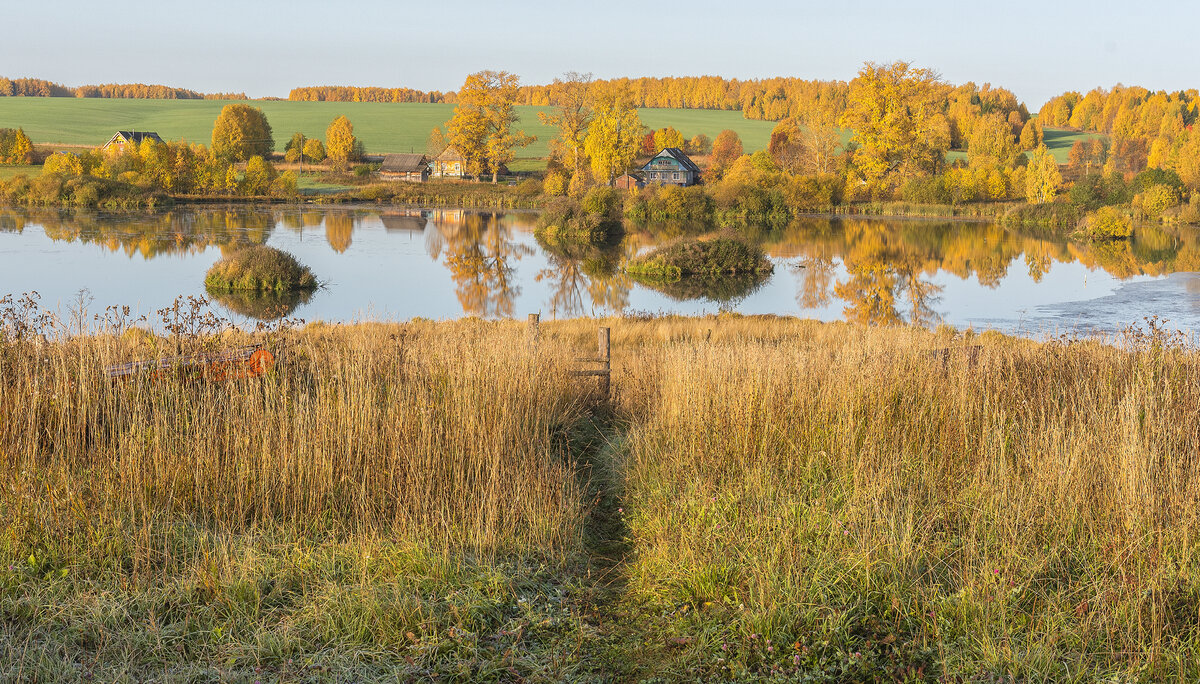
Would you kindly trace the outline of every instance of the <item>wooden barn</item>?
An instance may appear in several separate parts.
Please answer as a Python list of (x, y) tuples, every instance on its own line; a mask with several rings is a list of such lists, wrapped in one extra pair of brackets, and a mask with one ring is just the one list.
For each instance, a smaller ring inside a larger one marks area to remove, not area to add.
[(426, 182), (430, 176), (428, 159), (422, 154), (386, 154), (383, 158), (379, 173), (382, 180), (417, 182)]
[(123, 152), (128, 145), (139, 146), (144, 140), (149, 139), (159, 143), (164, 142), (156, 132), (132, 131), (117, 131), (101, 148), (102, 151), (112, 151)]
[(653, 157), (642, 168), (646, 183), (656, 183), (662, 185), (670, 184), (685, 187), (698, 184), (700, 180), (701, 170), (683, 151), (677, 148), (665, 148)]
[(449, 146), (433, 161), (433, 176), (441, 178), (463, 178), (466, 173), (466, 160), (453, 146)]
[(627, 173), (615, 179), (614, 183), (614, 187), (625, 190), (635, 190), (640, 189), (645, 186), (645, 181), (637, 175)]

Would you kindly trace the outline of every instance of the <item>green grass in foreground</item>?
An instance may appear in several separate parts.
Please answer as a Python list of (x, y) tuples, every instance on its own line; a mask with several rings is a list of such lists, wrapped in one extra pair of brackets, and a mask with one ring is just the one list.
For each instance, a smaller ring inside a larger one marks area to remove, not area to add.
[[(37, 143), (101, 145), (118, 129), (153, 130), (166, 139), (209, 143), (213, 123), (226, 102), (195, 100), (148, 100), (0, 97), (0, 119), (7, 127), (21, 127)], [(339, 115), (347, 114), (369, 153), (423, 151), (431, 128), (443, 125), (453, 114), (454, 105), (414, 103), (363, 103), (251, 101), (249, 105), (263, 109), (273, 129), (277, 150), (281, 151), (292, 133), (298, 131), (310, 137), (324, 138), (326, 126)], [(639, 110), (644, 123), (651, 128), (673, 125), (689, 138), (700, 132), (714, 138), (724, 127), (736, 130), (742, 138), (747, 153), (766, 147), (773, 122), (743, 120), (740, 112), (699, 110), (647, 109)], [(521, 128), (539, 140), (519, 153), (522, 158), (545, 158), (555, 131), (539, 122), (536, 114), (549, 108), (518, 106)]]

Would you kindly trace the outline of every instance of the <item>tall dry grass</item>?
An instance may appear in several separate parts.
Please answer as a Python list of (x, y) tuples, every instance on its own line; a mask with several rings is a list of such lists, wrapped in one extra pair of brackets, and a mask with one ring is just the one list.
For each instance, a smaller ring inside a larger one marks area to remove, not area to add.
[(698, 638), (692, 656), (732, 675), (820, 673), (835, 679), (903, 679), (945, 675), (1063, 681), (1198, 676), (1200, 602), (1200, 355), (1176, 347), (1169, 335), (1143, 335), (1135, 352), (1095, 343), (1034, 344), (988, 337), (978, 350), (945, 355), (927, 350), (965, 343), (919, 331), (762, 323), (764, 330), (791, 331), (791, 339), (753, 335), (670, 343), (656, 363), (629, 369), (643, 393), (630, 401), (633, 424), (624, 453), (625, 513), (635, 555), (630, 572), (631, 594), (678, 616), (674, 630)]
[(222, 323), (185, 306), (164, 314), (172, 334), (154, 336), (118, 323), (94, 334), (76, 335), (83, 321), (63, 322), (8, 301), (0, 342), (0, 681), (134, 681), (379, 679), (403, 671), (461, 676), (498, 662), (530, 672), (542, 666), (505, 655), (528, 625), (562, 622), (559, 593), (569, 582), (554, 575), (579, 556), (588, 504), (576, 457), (568, 448), (568, 430), (594, 403), (593, 389), (566, 374), (571, 350), (548, 340), (532, 349), (522, 328), (471, 321), (441, 324), (323, 326), (266, 334), (279, 362), (264, 378), (222, 381), (139, 376), (113, 384), (104, 373), (106, 365), (261, 342), (265, 333), (217, 332)]
[[(272, 334), (282, 362), (266, 378), (218, 383), (140, 379), (112, 385), (101, 370), (110, 363), (245, 343), (244, 332), (214, 337), (175, 320), (175, 335), (156, 337), (130, 330), (42, 339), (34, 333), (0, 341), (0, 678), (59, 680), (92, 668), (97, 679), (255, 679), (259, 666), (278, 679), (411, 677), (585, 679), (622, 667), (630, 678), (872, 680), (1126, 681), (1197, 678), (1200, 646), (1200, 471), (1200, 355), (1154, 327), (1115, 346), (1088, 341), (1037, 343), (997, 336), (722, 316), (544, 322), (536, 349), (520, 323), (459, 322), (323, 326)], [(594, 350), (596, 325), (612, 326), (613, 398), (598, 409), (590, 382), (567, 375), (571, 359)], [(604, 560), (595, 576), (586, 558), (590, 534), (608, 554), (627, 541), (628, 557)], [(621, 510), (595, 512), (613, 488)], [(605, 436), (575, 440), (582, 423)]]
[(531, 354), (517, 328), (465, 323), (456, 325), (360, 326), (350, 330), (317, 326), (286, 336), (277, 369), (261, 380), (214, 382), (137, 377), (113, 384), (103, 371), (106, 365), (173, 352), (164, 340), (127, 334), (74, 337), (46, 343), (13, 342), (0, 347), (0, 439), (3, 521), (14, 546), (39, 546), (46, 553), (105, 521), (132, 532), (156, 519), (186, 519), (232, 531), (281, 526), (331, 533), (374, 531), (476, 552), (535, 548), (549, 551), (577, 546), (583, 513), (574, 467), (563, 450), (559, 432), (585, 411), (588, 391), (566, 375), (563, 352), (546, 343)]

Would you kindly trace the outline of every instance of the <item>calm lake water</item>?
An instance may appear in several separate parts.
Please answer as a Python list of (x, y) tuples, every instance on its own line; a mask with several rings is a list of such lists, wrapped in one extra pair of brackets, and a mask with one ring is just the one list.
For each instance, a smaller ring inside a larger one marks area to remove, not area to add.
[(138, 215), (0, 209), (0, 294), (38, 291), (43, 305), (65, 312), (85, 289), (95, 312), (109, 305), (128, 305), (144, 315), (171, 304), (177, 295), (204, 295), (204, 272), (226, 252), (242, 244), (265, 243), (296, 254), (327, 285), (301, 302), (218, 297), (215, 309), (238, 322), (286, 314), (308, 320), (517, 317), (538, 311), (545, 318), (636, 312), (698, 314), (724, 310), (879, 323), (949, 324), (1038, 336), (1068, 332), (1117, 331), (1153, 315), (1168, 319), (1172, 328), (1200, 332), (1200, 233), (1192, 229), (1142, 228), (1131, 241), (1092, 245), (987, 224), (938, 221), (810, 218), (773, 231), (750, 229), (774, 261), (775, 274), (761, 280), (684, 281), (664, 288), (638, 282), (620, 272), (624, 259), (690, 231), (683, 225), (660, 225), (632, 231), (616, 245), (565, 246), (542, 243), (534, 236), (535, 213), (361, 208), (235, 208), (187, 209)]

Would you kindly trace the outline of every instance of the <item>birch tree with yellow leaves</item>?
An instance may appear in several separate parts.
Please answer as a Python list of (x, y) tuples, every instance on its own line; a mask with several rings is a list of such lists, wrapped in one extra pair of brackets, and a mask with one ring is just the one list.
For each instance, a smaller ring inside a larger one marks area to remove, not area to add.
[(458, 102), (451, 120), (447, 122), (450, 142), (466, 160), (469, 173), (479, 176), (490, 171), (493, 183), (497, 182), (500, 168), (515, 159), (515, 150), (532, 143), (536, 138), (514, 128), (520, 119), (514, 108), (519, 90), (519, 77), (508, 72), (485, 70), (468, 76), (458, 94)]

